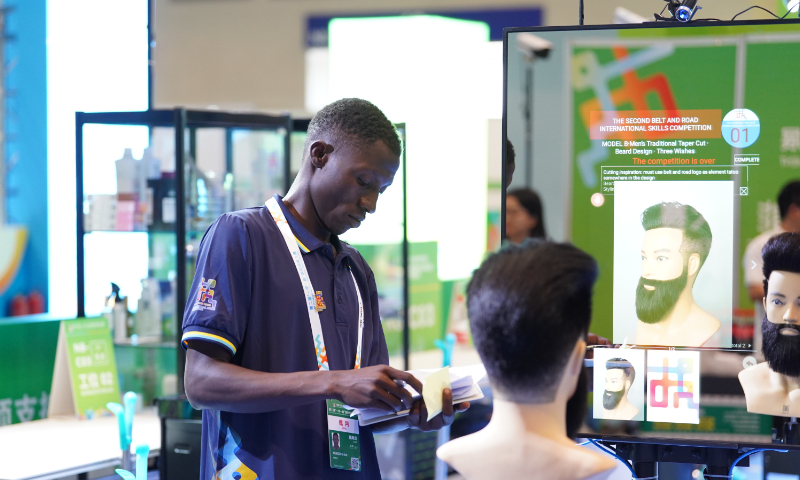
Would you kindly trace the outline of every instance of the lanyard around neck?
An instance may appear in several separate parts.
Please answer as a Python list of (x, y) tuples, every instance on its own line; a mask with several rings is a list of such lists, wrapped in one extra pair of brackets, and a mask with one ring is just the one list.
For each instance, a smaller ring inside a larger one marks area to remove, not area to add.
[[(268, 200), (265, 204), (282, 235), (294, 263), (302, 284), (311, 327), (317, 361), (319, 370), (329, 370), (327, 355), (318, 311), (316, 309), (315, 293), (296, 239), (282, 211), (274, 197)], [(359, 288), (351, 268), (349, 269), (356, 291), (359, 309), (358, 324), (358, 342), (354, 368), (359, 369), (361, 365), (362, 340), (364, 323), (364, 310)]]

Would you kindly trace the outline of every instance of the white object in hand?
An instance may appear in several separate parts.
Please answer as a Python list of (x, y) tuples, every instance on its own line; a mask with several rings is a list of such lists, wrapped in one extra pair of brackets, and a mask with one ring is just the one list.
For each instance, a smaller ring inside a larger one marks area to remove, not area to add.
[(423, 383), (423, 390), (422, 394), (428, 413), (427, 421), (429, 421), (437, 415), (442, 412), (443, 405), (442, 398), (444, 389), (451, 388), (449, 367), (445, 367), (426, 377)]

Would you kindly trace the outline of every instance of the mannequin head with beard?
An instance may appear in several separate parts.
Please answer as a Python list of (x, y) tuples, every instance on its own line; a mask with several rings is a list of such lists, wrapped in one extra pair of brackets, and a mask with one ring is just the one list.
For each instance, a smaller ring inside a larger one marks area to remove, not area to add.
[(762, 322), (762, 331), (763, 335), (762, 352), (771, 370), (784, 375), (800, 378), (800, 234), (784, 233), (770, 239), (762, 250), (765, 296), (763, 300), (766, 314)]
[(592, 257), (572, 245), (529, 239), (519, 245), (511, 245), (488, 257), (474, 274), (467, 288), (467, 305), (470, 325), (476, 348), (483, 362), (496, 398), (508, 402), (522, 404), (564, 404), (566, 409), (566, 432), (573, 438), (585, 417), (587, 398), (587, 377), (582, 366), (591, 314), (592, 291), (597, 275), (597, 265)]
[(684, 291), (692, 289), (697, 275), (709, 254), (712, 242), (712, 234), (708, 223), (703, 216), (693, 207), (675, 202), (664, 202), (647, 208), (641, 215), (641, 222), (645, 232), (641, 254), (641, 276), (637, 288), (636, 303), (637, 317), (644, 323), (653, 324), (662, 321), (673, 309)]
[(618, 407), (623, 397), (627, 396), (635, 378), (635, 370), (632, 364), (628, 360), (621, 358), (611, 358), (606, 363), (606, 375), (605, 390), (603, 396), (603, 407), (607, 410), (612, 410)]

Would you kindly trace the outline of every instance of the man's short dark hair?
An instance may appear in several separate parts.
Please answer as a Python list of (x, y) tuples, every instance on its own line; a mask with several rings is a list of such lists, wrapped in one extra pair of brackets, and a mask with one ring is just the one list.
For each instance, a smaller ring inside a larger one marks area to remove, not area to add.
[(632, 364), (628, 360), (621, 358), (611, 358), (606, 363), (606, 370), (617, 369), (621, 369), (623, 372), (626, 380), (630, 380), (632, 386), (635, 378), (635, 370)]
[(792, 204), (800, 207), (800, 181), (794, 180), (786, 184), (782, 189), (778, 196), (778, 203), (780, 214), (782, 221), (786, 217)]
[(478, 352), (483, 361), (493, 386), (513, 401), (517, 399), (545, 403), (553, 401), (567, 361), (577, 341), (586, 337), (590, 325), (592, 289), (597, 277), (597, 264), (591, 256), (571, 245), (535, 239), (530, 239), (519, 246), (511, 245), (488, 257), (474, 274), (467, 288), (467, 305), (472, 335)]
[(507, 140), (506, 138), (506, 164), (514, 164), (515, 162), (515, 150), (513, 145), (508, 138)]
[(401, 144), (396, 130), (393, 125), (379, 108), (368, 101), (356, 98), (345, 98), (336, 101), (322, 108), (311, 120), (307, 131), (307, 138), (305, 148), (312, 142), (321, 138), (326, 134), (334, 136), (345, 137), (360, 148), (368, 148), (380, 141), (384, 143), (394, 155), (401, 156)]
[(763, 270), (764, 278), (764, 295), (766, 296), (768, 292), (768, 281), (772, 272), (776, 270), (800, 274), (800, 234), (785, 232), (769, 239), (762, 250)]
[(680, 249), (687, 262), (690, 253), (699, 253), (701, 262), (699, 265), (703, 265), (710, 251), (712, 243), (712, 233), (709, 225), (705, 218), (696, 209), (689, 205), (684, 205), (677, 202), (663, 202), (647, 208), (641, 215), (641, 222), (645, 231), (660, 228), (670, 228), (682, 230), (683, 234), (683, 241)]

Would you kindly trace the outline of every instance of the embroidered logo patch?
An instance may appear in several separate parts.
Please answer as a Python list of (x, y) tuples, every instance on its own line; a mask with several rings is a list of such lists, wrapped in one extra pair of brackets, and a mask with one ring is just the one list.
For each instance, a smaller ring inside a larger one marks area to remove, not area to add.
[(217, 301), (213, 300), (214, 294), (214, 289), (216, 285), (215, 279), (209, 279), (207, 282), (205, 277), (201, 278), (200, 287), (198, 291), (198, 297), (192, 311), (201, 310), (210, 310), (212, 311), (216, 309)]

